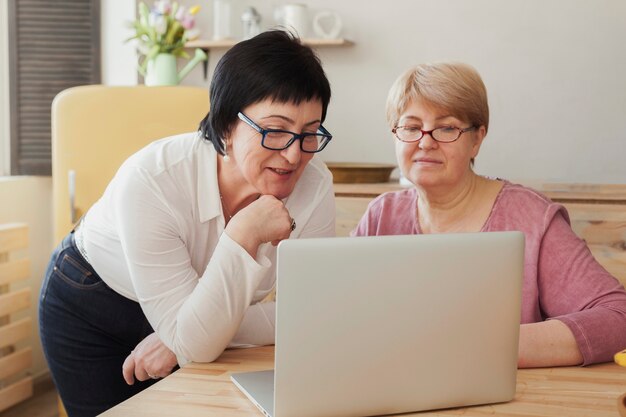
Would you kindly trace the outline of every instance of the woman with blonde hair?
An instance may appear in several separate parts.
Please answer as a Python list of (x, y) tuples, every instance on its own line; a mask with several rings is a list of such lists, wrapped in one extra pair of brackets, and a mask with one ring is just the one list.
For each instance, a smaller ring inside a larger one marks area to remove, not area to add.
[(566, 209), (532, 189), (504, 180), (488, 178), (474, 173), (473, 165), (489, 128), (489, 110), (486, 89), (478, 73), (469, 65), (454, 63), (422, 64), (407, 71), (396, 80), (389, 93), (387, 104), (387, 119), (395, 140), (396, 156), (403, 175), (415, 186), (411, 189), (383, 194), (372, 202), (354, 232), (354, 236), (443, 233), (480, 232), (517, 230), (525, 233), (526, 243), (518, 367), (537, 367), (588, 364), (610, 360), (613, 354), (626, 346), (626, 292), (621, 284), (596, 261), (583, 240), (576, 236), (571, 227)]

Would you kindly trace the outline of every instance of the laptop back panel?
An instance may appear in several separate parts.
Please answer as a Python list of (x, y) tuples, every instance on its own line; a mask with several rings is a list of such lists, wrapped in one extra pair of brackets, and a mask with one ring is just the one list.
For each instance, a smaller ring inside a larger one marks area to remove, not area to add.
[(524, 244), (523, 234), (516, 232), (286, 240), (278, 247), (275, 388), (274, 417), (300, 416), (366, 416), (507, 401), (515, 394)]

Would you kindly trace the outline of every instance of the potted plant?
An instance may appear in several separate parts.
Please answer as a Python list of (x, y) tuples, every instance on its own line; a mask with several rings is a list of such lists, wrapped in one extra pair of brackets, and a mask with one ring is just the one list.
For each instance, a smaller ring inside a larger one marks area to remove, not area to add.
[(146, 85), (176, 85), (200, 62), (207, 58), (205, 53), (197, 48), (194, 56), (181, 71), (177, 72), (176, 61), (178, 57), (189, 59), (190, 57), (185, 50), (186, 42), (199, 37), (199, 32), (195, 27), (195, 17), (201, 6), (195, 6), (187, 9), (176, 2), (171, 2), (167, 0), (157, 0), (151, 9), (143, 2), (139, 2), (139, 18), (131, 24), (136, 34), (127, 40), (137, 40), (137, 49), (140, 56), (140, 62), (138, 68), (139, 73), (144, 76)]

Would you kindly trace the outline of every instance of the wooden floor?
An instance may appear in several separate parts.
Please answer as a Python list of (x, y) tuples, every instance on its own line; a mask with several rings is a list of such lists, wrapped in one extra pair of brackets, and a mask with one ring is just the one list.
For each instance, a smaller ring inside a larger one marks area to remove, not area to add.
[(57, 402), (57, 392), (50, 378), (44, 380), (36, 383), (34, 387), (34, 395), (28, 400), (4, 411), (0, 413), (0, 417), (59, 417)]

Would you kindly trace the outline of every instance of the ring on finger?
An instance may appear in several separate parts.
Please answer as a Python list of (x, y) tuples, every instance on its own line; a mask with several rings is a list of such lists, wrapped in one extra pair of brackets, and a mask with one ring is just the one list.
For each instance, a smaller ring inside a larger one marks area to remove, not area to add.
[(159, 376), (155, 375), (152, 375), (148, 373), (149, 378), (154, 379), (159, 379)]
[(290, 225), (291, 231), (294, 231), (296, 228), (296, 223), (294, 218), (291, 218), (291, 227)]

